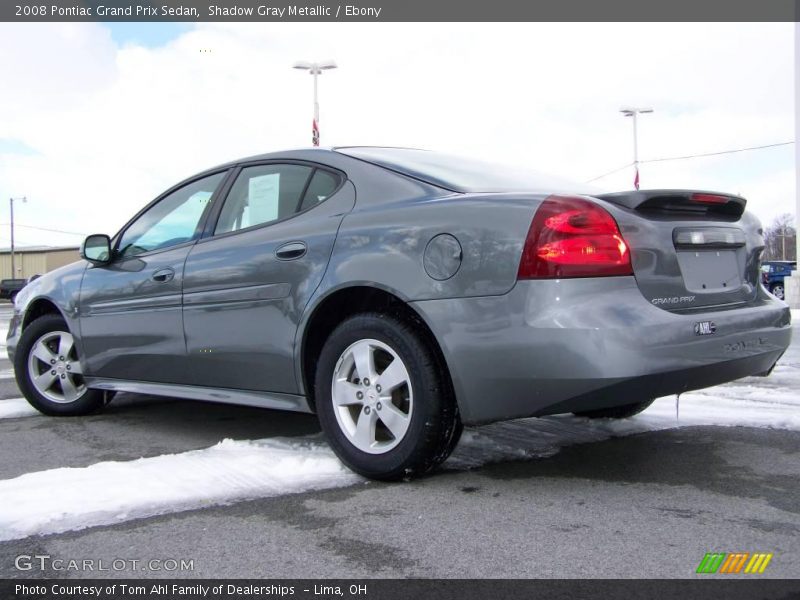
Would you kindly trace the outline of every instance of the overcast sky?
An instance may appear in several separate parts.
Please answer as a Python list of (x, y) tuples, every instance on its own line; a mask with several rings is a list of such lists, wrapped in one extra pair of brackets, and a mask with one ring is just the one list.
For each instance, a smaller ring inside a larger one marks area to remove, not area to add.
[[(622, 105), (654, 106), (655, 113), (640, 118), (640, 159), (644, 160), (784, 142), (794, 140), (793, 24), (264, 24), (1, 24), (0, 34), (0, 246), (8, 246), (8, 196), (28, 196), (28, 204), (16, 204), (17, 244), (79, 244), (84, 233), (114, 233), (134, 212), (170, 185), (204, 168), (239, 157), (310, 144), (312, 77), (289, 67), (296, 60), (336, 59), (340, 68), (320, 77), (322, 145), (382, 144), (428, 148), (516, 164), (584, 182), (632, 161), (632, 123), (617, 112)], [(763, 222), (794, 209), (794, 145), (765, 150), (641, 165), (641, 188), (695, 188), (740, 193)], [(594, 182), (602, 189), (617, 191), (633, 187), (633, 171), (629, 168)], [(50, 233), (30, 226), (72, 232), (79, 235)]]

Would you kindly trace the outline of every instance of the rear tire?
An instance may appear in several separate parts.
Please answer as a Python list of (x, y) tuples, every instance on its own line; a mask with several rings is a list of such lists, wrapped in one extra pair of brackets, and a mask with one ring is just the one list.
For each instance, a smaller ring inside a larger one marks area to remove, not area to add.
[(16, 350), (14, 364), (16, 380), (20, 390), (31, 405), (42, 413), (52, 416), (79, 416), (97, 412), (105, 404), (103, 391), (88, 389), (82, 375), (82, 368), (75, 344), (66, 323), (60, 315), (48, 314), (33, 321), (23, 330)]
[(776, 297), (781, 300), (785, 300), (785, 295), (784, 286), (781, 284), (774, 284), (770, 289), (771, 293)]
[(366, 313), (348, 318), (336, 328), (325, 343), (318, 362), (315, 379), (316, 406), (321, 425), (334, 451), (343, 463), (355, 472), (372, 479), (387, 480), (407, 479), (427, 473), (443, 462), (457, 445), (462, 429), (456, 403), (444, 367), (413, 324), (385, 314)]
[(620, 419), (628, 418), (640, 413), (649, 407), (653, 403), (655, 399), (651, 399), (639, 403), (635, 403), (621, 406), (587, 411), (574, 412), (573, 415), (595, 419), (603, 418)]

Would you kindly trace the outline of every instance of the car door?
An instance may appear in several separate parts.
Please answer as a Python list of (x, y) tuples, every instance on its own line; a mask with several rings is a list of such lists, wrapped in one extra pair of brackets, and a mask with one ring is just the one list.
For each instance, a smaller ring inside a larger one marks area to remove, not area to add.
[(329, 261), (338, 227), (344, 215), (353, 208), (355, 200), (354, 188), (341, 173), (310, 164), (272, 162), (241, 167), (207, 237), (193, 247), (186, 261), (184, 281), (184, 326), (190, 366), (186, 383), (212, 387), (290, 393), (298, 391), (294, 368), (294, 338), (303, 309), (321, 280)]
[(181, 378), (178, 374), (185, 368), (186, 355), (181, 308), (184, 264), (189, 251), (202, 232), (204, 223), (211, 211), (212, 199), (227, 173), (223, 171), (200, 178), (167, 193), (149, 206), (125, 227), (112, 243), (114, 258), (108, 265), (88, 266), (82, 279), (79, 309), (79, 324), (87, 371), (92, 377), (172, 383)]

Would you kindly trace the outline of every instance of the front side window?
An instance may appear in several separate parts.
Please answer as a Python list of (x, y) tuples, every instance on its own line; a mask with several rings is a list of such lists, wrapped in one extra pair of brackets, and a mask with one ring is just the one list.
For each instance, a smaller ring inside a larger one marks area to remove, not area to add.
[(313, 169), (307, 166), (288, 164), (270, 164), (243, 168), (226, 199), (215, 229), (215, 234), (227, 233), (265, 224), (291, 216), (298, 210), (301, 198)]
[(118, 245), (118, 253), (124, 257), (128, 257), (177, 245), (195, 239), (198, 233), (198, 226), (209, 205), (212, 195), (221, 182), (226, 173), (222, 172), (195, 181), (171, 193), (149, 209), (128, 227), (123, 234)]

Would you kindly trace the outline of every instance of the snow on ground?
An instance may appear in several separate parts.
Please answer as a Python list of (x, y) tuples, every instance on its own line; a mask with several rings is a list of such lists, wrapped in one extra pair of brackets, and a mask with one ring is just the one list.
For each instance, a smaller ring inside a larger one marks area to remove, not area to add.
[[(351, 485), (362, 480), (341, 465), (319, 435), (303, 439), (240, 441), (225, 440), (208, 449), (122, 462), (102, 462), (83, 468), (63, 468), (31, 473), (0, 482), (0, 541), (37, 534), (52, 533), (266, 496)], [(642, 414), (624, 421), (593, 420), (566, 415), (515, 421), (466, 430), (453, 456), (444, 466), (448, 469), (474, 468), (487, 463), (552, 455), (562, 447), (650, 431), (698, 425), (747, 426), (800, 429), (800, 342), (797, 338), (769, 378), (746, 378), (732, 383), (682, 395), (677, 413), (674, 397), (661, 398)], [(25, 408), (21, 399), (0, 400), (0, 416), (24, 416), (13, 411), (37, 412)], [(795, 323), (800, 317), (800, 311), (794, 311)], [(50, 492), (59, 489), (57, 497)]]
[(123, 521), (134, 518), (233, 502), (249, 498), (266, 497), (314, 489), (347, 486), (361, 479), (343, 467), (326, 445), (319, 439), (300, 442), (271, 439), (258, 441), (223, 441), (209, 449), (123, 462), (102, 462), (83, 468), (63, 468), (26, 474), (0, 483), (0, 541), (19, 538), (38, 533), (52, 533)]
[(12, 398), (8, 399), (0, 400), (0, 419), (7, 418), (16, 418), (42, 415), (28, 403), (26, 399), (22, 398)]

